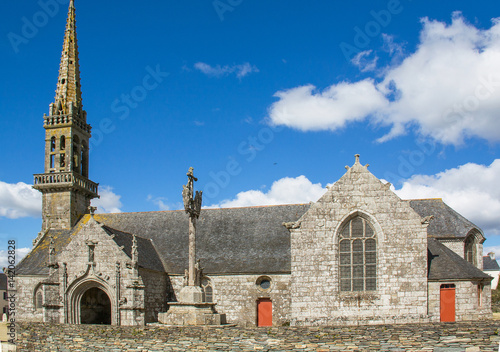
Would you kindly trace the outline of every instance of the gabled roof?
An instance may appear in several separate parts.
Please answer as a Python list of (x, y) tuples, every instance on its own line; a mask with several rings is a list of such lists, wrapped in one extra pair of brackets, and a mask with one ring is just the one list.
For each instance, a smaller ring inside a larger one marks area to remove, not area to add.
[[(197, 254), (205, 273), (240, 273), (244, 274), (259, 273), (287, 273), (291, 272), (290, 233), (281, 223), (297, 221), (309, 208), (309, 204), (238, 208), (203, 209), (197, 222)], [(104, 225), (103, 229), (114, 239), (118, 246), (122, 246), (125, 253), (131, 257), (132, 235), (137, 235), (140, 266), (157, 270), (161, 268), (170, 274), (183, 274), (188, 267), (188, 215), (183, 211), (175, 211), (105, 214), (95, 214), (94, 219)], [(47, 275), (49, 236), (54, 235), (56, 254), (63, 249), (82, 225), (88, 221), (90, 215), (86, 215), (72, 231), (50, 231), (18, 266), (16, 271), (21, 275)]]
[[(163, 264), (151, 240), (136, 236), (138, 251), (139, 254), (138, 259), (138, 263), (139, 267), (145, 268), (158, 271), (165, 271)], [(106, 231), (123, 251), (132, 259), (132, 251), (133, 235), (113, 229), (107, 226), (101, 227)]]
[[(49, 230), (37, 245), (16, 267), (16, 274), (21, 275), (49, 275), (49, 270), (47, 266), (50, 241), (50, 237), (54, 238), (54, 245), (56, 256), (62, 251), (71, 240), (74, 235), (79, 232), (83, 224), (87, 222), (88, 216), (84, 221), (80, 221), (72, 230)], [(158, 271), (165, 271), (160, 258), (150, 240), (137, 237), (138, 247), (138, 251), (143, 254), (139, 256), (138, 261), (139, 267), (145, 268)], [(123, 246), (123, 251), (131, 258), (131, 251), (133, 235), (116, 230), (103, 225), (103, 230), (112, 237), (119, 247)]]
[(484, 279), (491, 279), (491, 277), (483, 272), (451, 250), (437, 240), (432, 238), (428, 238), (428, 280), (440, 281), (441, 280), (461, 280)]
[(47, 266), (48, 262), (50, 239), (51, 235), (54, 239), (54, 246), (56, 254), (61, 252), (64, 247), (71, 241), (71, 235), (79, 228), (75, 226), (72, 230), (49, 230), (30, 253), (16, 266), (16, 275), (48, 275), (49, 271)]
[[(257, 207), (212, 209), (203, 209), (197, 222), (197, 254), (205, 273), (240, 273), (244, 274), (257, 273), (287, 273), (291, 272), (290, 233), (281, 223), (296, 221), (310, 208), (309, 203), (299, 205), (288, 205)], [(95, 219), (111, 228), (148, 239), (152, 241), (165, 266), (165, 270), (171, 274), (183, 274), (188, 267), (188, 215), (182, 210), (176, 211), (106, 214), (96, 214)]]
[(471, 230), (477, 230), (482, 235), (482, 233), (478, 226), (469, 221), (446, 204), (440, 199), (418, 199), (416, 200), (409, 200), (410, 206), (423, 218), (430, 216), (435, 217), (431, 220), (427, 229), (429, 237), (438, 238), (465, 238)]
[(487, 256), (483, 256), (483, 270), (488, 271), (500, 271), (500, 267), (498, 263), (495, 259), (492, 259), (489, 255)]

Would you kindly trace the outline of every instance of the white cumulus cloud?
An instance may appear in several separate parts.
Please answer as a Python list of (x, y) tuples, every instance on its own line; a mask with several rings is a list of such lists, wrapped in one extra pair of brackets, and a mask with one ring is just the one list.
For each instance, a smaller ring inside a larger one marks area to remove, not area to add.
[[(405, 133), (415, 125), (418, 134), (430, 137), (444, 144), (461, 145), (466, 138), (477, 137), (490, 141), (500, 141), (500, 19), (493, 19), (491, 29), (479, 29), (466, 22), (460, 13), (454, 13), (450, 24), (423, 18), (419, 44), (415, 51), (385, 68), (379, 83), (372, 79), (355, 82), (344, 82), (336, 83), (321, 91), (310, 84), (275, 93), (279, 100), (271, 105), (268, 112), (271, 124), (283, 125), (304, 131), (317, 130), (337, 130), (354, 121), (366, 120), (377, 125), (390, 126), (390, 133), (379, 138), (381, 142)], [(365, 52), (352, 61), (364, 70), (374, 68), (374, 62), (361, 62), (369, 52)]]
[[(31, 248), (16, 248), (15, 255), (16, 266), (31, 250)], [(9, 259), (8, 251), (6, 250), (0, 250), (0, 270), (4, 269), (2, 268), (7, 268), (9, 265), (8, 261)]]
[(373, 80), (369, 79), (353, 83), (342, 82), (332, 86), (323, 91), (318, 91), (315, 86), (308, 85), (274, 93), (280, 100), (271, 106), (269, 113), (272, 123), (278, 125), (284, 125), (305, 131), (326, 129), (335, 130), (342, 128), (349, 122), (360, 120), (364, 120), (366, 116), (379, 110), (387, 105), (384, 95), (375, 88)]
[(12, 219), (27, 217), (41, 217), (42, 199), (42, 194), (36, 190), (33, 189), (31, 185), (21, 182), (14, 184), (5, 183), (0, 181), (0, 217), (6, 217)]
[(274, 182), (269, 190), (266, 192), (259, 190), (251, 190), (238, 193), (235, 199), (223, 201), (219, 204), (210, 207), (220, 207), (224, 208), (239, 207), (267, 205), (294, 204), (303, 203), (307, 203), (311, 201), (316, 201), (327, 191), (319, 183), (314, 184), (304, 176), (300, 176), (295, 178), (286, 177)]
[(481, 228), (488, 235), (500, 235), (500, 189), (498, 180), (500, 180), (500, 159), (496, 159), (489, 166), (470, 163), (432, 175), (416, 175), (404, 182), (401, 188), (394, 191), (398, 196), (404, 199), (433, 198), (442, 198), (444, 202)]
[(100, 199), (94, 199), (91, 201), (92, 205), (97, 207), (97, 212), (102, 213), (119, 213), (121, 212), (120, 208), (122, 204), (120, 200), (121, 196), (114, 193), (112, 187), (108, 186), (102, 186), (99, 191)]
[(200, 62), (194, 64), (194, 68), (200, 71), (208, 76), (217, 77), (228, 76), (226, 75), (235, 74), (237, 78), (241, 79), (251, 73), (255, 73), (259, 72), (258, 68), (254, 65), (252, 65), (248, 62), (246, 63), (234, 65), (223, 65), (225, 66), (218, 65), (212, 66), (206, 63)]
[(152, 195), (148, 195), (147, 197), (147, 201), (151, 202), (157, 206), (160, 211), (166, 211), (171, 210), (171, 207), (166, 203), (167, 199), (163, 197), (155, 197)]

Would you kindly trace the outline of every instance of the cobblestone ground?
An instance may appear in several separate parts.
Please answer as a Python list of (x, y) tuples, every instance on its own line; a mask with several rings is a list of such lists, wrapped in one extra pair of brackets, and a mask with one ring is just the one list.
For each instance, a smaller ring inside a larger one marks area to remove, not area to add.
[(150, 326), (142, 328), (89, 325), (21, 324), (18, 328), (18, 351), (56, 351), (60, 352), (77, 351), (100, 351), (104, 352), (133, 351), (257, 351), (413, 351), (458, 352), (499, 351), (500, 338), (499, 333), (500, 321), (490, 321), (462, 323), (363, 326), (359, 327), (318, 327), (298, 328), (294, 327), (264, 328), (214, 327), (164, 327)]

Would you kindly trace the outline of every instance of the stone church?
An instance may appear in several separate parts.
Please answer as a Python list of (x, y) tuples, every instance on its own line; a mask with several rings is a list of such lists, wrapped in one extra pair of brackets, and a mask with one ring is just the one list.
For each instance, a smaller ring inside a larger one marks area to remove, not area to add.
[[(250, 326), (362, 324), (452, 321), (488, 318), (491, 314), (491, 278), (482, 272), (482, 244), (485, 239), (482, 230), (438, 199), (402, 200), (364, 166), (357, 155), (353, 164), (316, 203), (257, 207), (218, 209), (202, 209), (199, 215), (195, 242), (202, 275), (197, 282), (203, 302), (212, 303), (228, 323)], [(45, 173), (34, 175), (34, 187), (43, 194), (43, 217), (42, 230), (34, 241), (34, 248), (17, 267), (18, 321), (82, 324), (105, 324), (139, 326), (158, 321), (160, 314), (168, 312), (186, 283), (185, 273), (188, 266), (188, 215), (184, 210), (136, 213), (94, 214), (89, 202), (98, 196), (98, 184), (89, 179), (89, 143), (91, 129), (82, 106), (74, 1), (70, 0), (69, 10), (55, 99), (44, 118), (45, 138)]]

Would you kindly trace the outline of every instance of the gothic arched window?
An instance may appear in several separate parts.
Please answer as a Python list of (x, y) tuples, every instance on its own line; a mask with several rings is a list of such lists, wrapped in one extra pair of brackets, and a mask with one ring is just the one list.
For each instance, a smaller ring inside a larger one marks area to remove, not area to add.
[(39, 291), (36, 293), (36, 297), (35, 308), (38, 309), (42, 309), (43, 305), (43, 296), (41, 291)]
[(88, 171), (87, 167), (88, 159), (88, 151), (87, 146), (85, 142), (82, 142), (81, 147), (81, 158), (80, 156), (81, 164), (81, 174), (86, 177), (88, 177)]
[(470, 234), (466, 239), (464, 245), (464, 259), (475, 266), (477, 265), (476, 262), (476, 239), (474, 235)]
[(357, 216), (346, 223), (342, 228), (339, 235), (340, 290), (345, 292), (356, 291), (371, 291), (376, 290), (377, 276), (377, 272), (376, 268), (377, 262), (377, 246), (375, 233), (372, 227), (364, 218)]
[(76, 172), (80, 173), (80, 159), (79, 144), (79, 140), (78, 136), (74, 136), (73, 139), (73, 170)]
[(213, 290), (211, 281), (208, 277), (204, 277), (201, 282), (201, 286), (203, 294), (203, 302), (208, 303), (213, 303)]
[(63, 151), (65, 150), (66, 146), (66, 141), (65, 136), (61, 136), (60, 141), (60, 150)]
[(54, 137), (51, 138), (50, 147), (50, 151), (53, 152), (55, 151), (56, 147), (56, 138)]

